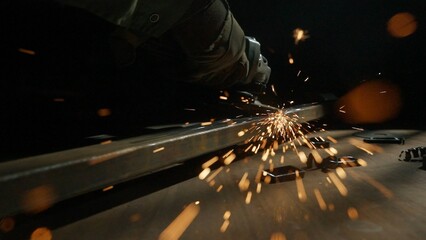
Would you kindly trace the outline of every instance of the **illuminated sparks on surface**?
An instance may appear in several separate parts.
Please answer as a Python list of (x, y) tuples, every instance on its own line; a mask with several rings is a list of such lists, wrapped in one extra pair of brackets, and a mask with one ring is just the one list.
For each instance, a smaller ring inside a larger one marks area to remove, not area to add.
[(300, 28), (296, 28), (293, 32), (293, 37), (295, 41), (296, 46), (300, 41), (303, 41), (307, 39), (308, 37), (309, 39), (308, 31), (304, 30)]
[(301, 70), (299, 70), (297, 74), (297, 77), (299, 77), (301, 73)]
[(19, 48), (18, 51), (25, 54), (31, 55), (35, 55), (36, 54), (35, 51), (23, 48)]
[(302, 163), (306, 163), (307, 161), (307, 157), (305, 153), (303, 152), (299, 152), (298, 155), (299, 158)]
[(188, 108), (183, 109), (186, 111), (196, 111), (196, 109)]
[(204, 180), (208, 175), (211, 171), (211, 169), (209, 168), (205, 168), (199, 175), (199, 179)]
[(342, 183), (335, 173), (330, 172), (330, 173), (327, 174), (336, 187), (341, 195), (343, 196), (347, 196), (348, 195), (348, 191), (344, 184)]
[(270, 240), (287, 240), (286, 235), (285, 237), (284, 233), (280, 232), (275, 232), (277, 233), (273, 233), (270, 238)]
[(157, 153), (166, 149), (163, 147), (159, 147), (161, 148), (158, 148), (154, 150), (153, 149), (153, 153)]
[(216, 190), (216, 192), (220, 192), (223, 188), (223, 185), (220, 185)]
[(332, 143), (337, 144), (338, 142), (336, 139), (330, 136), (327, 136), (327, 139), (331, 141)]
[(184, 232), (194, 220), (200, 212), (200, 208), (199, 204), (193, 203), (191, 203), (172, 221), (160, 235), (158, 239), (161, 240), (176, 240), (180, 238)]
[(207, 126), (212, 125), (212, 122), (203, 122), (202, 121), (201, 126)]
[(320, 209), (324, 211), (327, 210), (327, 206), (319, 190), (320, 189), (315, 188), (314, 191), (315, 196), (319, 205)]
[(337, 167), (336, 169), (336, 173), (341, 179), (345, 179), (347, 176), (346, 172), (345, 171), (342, 167)]
[(225, 220), (229, 220), (230, 219), (231, 213), (230, 211), (226, 211), (223, 216), (224, 221)]
[(225, 165), (229, 165), (230, 164), (236, 159), (236, 155), (233, 153), (231, 154), (227, 157), (225, 158), (224, 163)]
[(297, 187), (298, 197), (301, 202), (305, 202), (307, 201), (307, 197), (304, 185), (302, 179), (303, 178), (299, 176), (299, 172), (297, 170), (296, 172), (296, 185)]
[(248, 191), (246, 197), (245, 202), (246, 204), (250, 204), (251, 203), (252, 193), (251, 191)]
[(208, 168), (219, 160), (219, 158), (220, 157), (216, 156), (214, 157), (202, 164), (202, 167), (203, 169)]
[(45, 227), (40, 227), (33, 231), (31, 235), (30, 240), (51, 240), (52, 238), (52, 234), (51, 230)]
[(259, 194), (261, 192), (262, 184), (261, 183), (257, 183), (256, 192), (257, 193)]
[(228, 97), (224, 96), (223, 96), (218, 97), (222, 100), (228, 100)]
[(358, 159), (357, 162), (359, 165), (364, 167), (367, 166), (367, 162), (366, 161), (362, 159)]
[(306, 82), (309, 80), (309, 77), (308, 77), (303, 81)]
[(388, 92), (386, 91), (380, 91), (380, 94), (386, 94)]
[(224, 233), (224, 231), (225, 233), (227, 229), (230, 224), (230, 221), (229, 220), (225, 220), (220, 228), (220, 232)]
[(209, 182), (213, 180), (223, 169), (223, 167), (221, 167), (219, 168), (208, 177), (206, 181)]
[(113, 186), (109, 186), (104, 188), (103, 187), (102, 191), (105, 192), (113, 189), (115, 187)]
[(323, 159), (322, 158), (318, 152), (319, 151), (314, 150), (313, 149), (311, 153), (313, 157), (315, 162), (319, 164), (322, 163)]
[(240, 137), (244, 136), (245, 132), (246, 131), (241, 131), (239, 132), (238, 133), (239, 138)]
[(104, 145), (105, 145), (113, 143), (112, 142), (112, 140), (106, 140), (108, 141), (104, 141), (99, 144)]
[(359, 218), (359, 215), (357, 209), (353, 207), (349, 207), (351, 208), (348, 208), (347, 212), (348, 216), (351, 220), (355, 220)]
[(360, 131), (364, 131), (364, 129), (362, 128), (356, 127), (352, 127), (352, 129)]
[(238, 184), (240, 191), (245, 191), (249, 188), (250, 182), (248, 178), (248, 174), (249, 173), (245, 172), (242, 177)]

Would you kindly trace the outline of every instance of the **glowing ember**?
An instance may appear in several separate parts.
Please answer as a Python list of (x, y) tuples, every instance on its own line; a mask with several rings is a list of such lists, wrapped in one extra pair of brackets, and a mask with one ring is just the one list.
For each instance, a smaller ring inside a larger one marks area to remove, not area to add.
[(262, 187), (261, 183), (257, 183), (256, 193), (260, 193), (261, 191), (261, 187)]
[(224, 161), (225, 165), (228, 165), (232, 163), (232, 161), (236, 159), (236, 156), (233, 152), (232, 154), (227, 157), (226, 157)]
[(159, 147), (161, 148), (158, 148), (154, 150), (153, 149), (153, 153), (157, 153), (164, 150), (166, 148), (163, 147)]
[(295, 43), (296, 45), (301, 41), (303, 41), (307, 39), (308, 37), (309, 39), (308, 31), (298, 28), (296, 28), (293, 32), (293, 38), (295, 39)]
[(320, 189), (314, 189), (314, 193), (316, 198), (321, 210), (325, 211), (327, 208), (327, 206), (319, 190)]
[(303, 178), (299, 176), (299, 172), (297, 170), (296, 172), (296, 183), (298, 195), (298, 197), (301, 202), (305, 202), (307, 201), (307, 197), (306, 193), (302, 179)]
[(164, 240), (179, 239), (184, 232), (194, 220), (200, 212), (200, 208), (199, 204), (193, 203), (192, 203), (186, 207), (172, 222), (160, 235), (158, 239), (160, 240)]
[(250, 204), (252, 196), (252, 192), (250, 191), (248, 191), (245, 201), (246, 204)]
[(205, 168), (199, 175), (199, 179), (203, 180), (207, 177), (211, 170), (209, 169), (211, 168)]
[(218, 168), (213, 174), (212, 174), (208, 177), (206, 181), (209, 182), (213, 180), (223, 169), (223, 167)]
[(204, 163), (202, 166), (203, 169), (208, 168), (212, 165), (219, 160), (219, 157), (216, 156), (212, 158)]
[(44, 227), (39, 227), (41, 228), (38, 228), (34, 231), (32, 232), (30, 240), (51, 240), (52, 238), (52, 233), (48, 228)]
[(347, 188), (344, 185), (337, 176), (337, 175), (331, 172), (332, 173), (328, 173), (328, 175), (338, 190), (341, 195), (343, 196), (347, 196), (348, 192)]
[(19, 48), (18, 51), (25, 54), (31, 55), (35, 55), (36, 54), (35, 51), (27, 49), (21, 48)]
[(225, 220), (222, 225), (220, 229), (220, 232), (224, 233), (224, 231), (225, 233), (230, 223), (230, 221), (229, 220)]
[(355, 220), (359, 218), (359, 216), (358, 212), (356, 208), (350, 207), (349, 209), (348, 207), (347, 213), (348, 215), (351, 220)]
[(249, 187), (250, 181), (248, 179), (248, 174), (246, 171), (242, 177), (238, 185), (241, 192), (242, 191), (246, 191)]
[(109, 186), (105, 188), (101, 191), (105, 192), (113, 189), (114, 186)]

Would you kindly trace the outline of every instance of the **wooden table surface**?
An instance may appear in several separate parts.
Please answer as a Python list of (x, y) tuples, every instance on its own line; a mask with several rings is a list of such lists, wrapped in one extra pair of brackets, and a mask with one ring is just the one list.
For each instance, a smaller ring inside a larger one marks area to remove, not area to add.
[[(392, 144), (362, 145), (362, 139), (353, 134), (372, 134), (352, 130), (323, 132), (323, 136), (331, 136), (338, 141), (330, 146), (337, 150), (336, 156), (352, 155), (365, 161), (368, 166), (345, 168), (337, 174), (334, 168), (327, 174), (317, 169), (307, 170), (301, 182), (291, 181), (272, 184), (261, 184), (260, 194), (255, 179), (260, 163), (267, 169), (271, 161), (275, 167), (290, 165), (300, 168), (305, 166), (294, 151), (277, 151), (265, 161), (261, 160), (262, 154), (247, 157), (223, 168), (211, 183), (196, 177), (177, 184), (52, 231), (53, 239), (88, 239), (171, 239), (163, 232), (170, 224), (175, 237), (182, 231), (181, 239), (338, 239), (426, 239), (426, 171), (419, 169), (422, 164), (418, 162), (398, 162), (398, 155), (402, 150), (426, 145), (426, 133), (422, 131), (404, 130), (392, 130), (384, 132), (406, 137), (405, 145)], [(336, 177), (348, 191), (340, 192), (334, 183)], [(248, 189), (244, 189), (240, 183), (245, 174), (250, 182)], [(305, 147), (297, 147), (298, 151), (308, 155), (311, 150)], [(362, 149), (365, 146), (373, 155)], [(252, 199), (246, 199), (249, 191)], [(284, 155), (284, 165), (280, 162)], [(305, 199), (301, 186), (306, 194)]]

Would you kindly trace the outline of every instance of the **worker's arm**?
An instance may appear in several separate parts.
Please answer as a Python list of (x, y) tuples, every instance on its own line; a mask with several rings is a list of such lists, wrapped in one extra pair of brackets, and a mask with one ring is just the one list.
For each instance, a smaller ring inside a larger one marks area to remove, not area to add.
[(187, 72), (187, 81), (199, 84), (215, 87), (227, 87), (251, 84), (264, 85), (268, 82), (270, 71), (265, 58), (260, 54), (260, 46), (254, 39), (246, 37), (242, 29), (230, 11), (227, 1), (223, 0), (164, 0), (160, 1), (156, 0), (56, 0), (60, 2), (84, 9), (112, 23), (121, 27), (130, 33), (135, 35), (131, 43), (134, 47), (150, 38), (160, 38), (166, 33), (177, 41), (187, 57), (185, 64)]

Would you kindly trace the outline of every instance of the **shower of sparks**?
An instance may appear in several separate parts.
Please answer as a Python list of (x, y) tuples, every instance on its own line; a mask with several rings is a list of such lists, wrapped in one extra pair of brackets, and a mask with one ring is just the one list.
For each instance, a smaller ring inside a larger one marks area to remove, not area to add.
[(196, 111), (196, 109), (188, 108), (183, 109), (186, 111)]
[(360, 131), (364, 131), (364, 129), (362, 128), (356, 127), (352, 127), (352, 129)]
[(309, 80), (309, 77), (308, 77), (303, 81), (306, 82)]
[(295, 45), (299, 45), (297, 44), (301, 41), (303, 41), (310, 37), (308, 34), (308, 31), (298, 28), (296, 28), (293, 32), (293, 37), (295, 41)]

